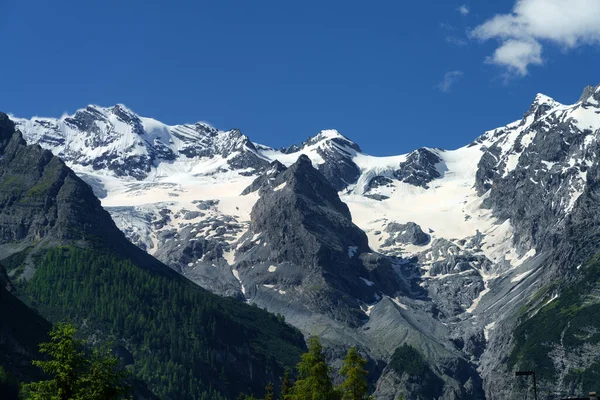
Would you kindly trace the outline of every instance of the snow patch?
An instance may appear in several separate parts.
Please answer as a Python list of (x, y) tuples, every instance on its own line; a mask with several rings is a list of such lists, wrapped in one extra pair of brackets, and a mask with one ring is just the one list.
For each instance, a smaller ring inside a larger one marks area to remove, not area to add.
[(279, 185), (272, 190), (276, 191), (279, 191), (285, 188), (287, 183), (288, 182), (283, 182), (283, 183)]
[(401, 308), (405, 310), (408, 310), (408, 306), (400, 302), (400, 298), (398, 297), (394, 298), (391, 298), (391, 300)]
[(237, 269), (232, 269), (232, 272), (235, 278), (237, 279), (241, 286), (241, 290), (244, 296), (245, 294), (246, 296), (246, 291), (244, 285), (243, 285), (239, 275), (239, 273)]
[(358, 279), (361, 279), (366, 285), (370, 287), (374, 285), (374, 282), (371, 281), (361, 277)]
[(495, 328), (496, 323), (494, 320), (494, 322), (487, 324), (484, 328), (484, 336), (487, 342), (488, 340), (489, 342), (489, 335), (491, 331)]
[(526, 271), (516, 276), (511, 279), (511, 283), (514, 283), (519, 282), (524, 278), (529, 275), (532, 271), (533, 270), (528, 270), (530, 271)]

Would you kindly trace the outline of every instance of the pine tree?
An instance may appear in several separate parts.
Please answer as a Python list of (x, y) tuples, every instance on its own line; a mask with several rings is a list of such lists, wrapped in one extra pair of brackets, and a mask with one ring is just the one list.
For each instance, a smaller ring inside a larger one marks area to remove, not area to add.
[(269, 382), (265, 389), (266, 389), (265, 400), (274, 400), (273, 386), (273, 382)]
[(351, 347), (348, 352), (343, 365), (340, 371), (341, 376), (346, 377), (340, 387), (343, 400), (364, 400), (369, 398), (368, 393), (368, 389), (367, 378), (368, 372), (365, 368), (367, 361), (359, 355), (356, 347)]
[(123, 383), (127, 377), (127, 372), (119, 368), (119, 360), (107, 348), (97, 349), (93, 350), (92, 357), (85, 375), (80, 378), (80, 386), (86, 389), (83, 392), (78, 393), (75, 399), (80, 400), (95, 400), (118, 399), (127, 394), (129, 390), (128, 386)]
[(320, 341), (316, 336), (311, 336), (308, 342), (308, 352), (302, 355), (301, 360), (297, 365), (298, 375), (298, 379), (293, 386), (292, 395), (292, 400), (331, 400), (337, 398), (336, 392), (333, 387), (329, 374), (329, 368), (326, 362)]
[(55, 328), (50, 332), (50, 342), (40, 344), (40, 352), (47, 354), (51, 359), (47, 361), (34, 360), (32, 364), (41, 368), (51, 379), (25, 385), (24, 389), (27, 394), (27, 399), (32, 400), (43, 400), (47, 399), (58, 400), (69, 400), (74, 398), (74, 395), (78, 389), (78, 380), (82, 373), (86, 365), (86, 361), (84, 353), (82, 350), (83, 346), (82, 342), (74, 338), (76, 330), (74, 326), (69, 324), (57, 324)]
[(51, 379), (24, 385), (24, 392), (27, 400), (110, 400), (121, 399), (128, 392), (128, 388), (124, 383), (127, 374), (119, 368), (117, 358), (109, 353), (107, 349), (95, 349), (92, 353), (91, 359), (86, 358), (84, 342), (75, 338), (76, 329), (72, 324), (58, 323), (50, 333), (50, 342), (40, 344), (40, 351), (50, 356), (48, 361), (34, 360), (32, 364), (41, 368)]
[(288, 400), (290, 397), (292, 393), (292, 385), (289, 371), (290, 370), (286, 369), (284, 375), (281, 388), (280, 400)]

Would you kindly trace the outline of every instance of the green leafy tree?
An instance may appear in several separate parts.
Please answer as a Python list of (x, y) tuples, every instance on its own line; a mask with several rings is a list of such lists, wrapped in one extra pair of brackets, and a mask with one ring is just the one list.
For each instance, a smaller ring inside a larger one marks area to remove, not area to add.
[(34, 359), (33, 365), (40, 367), (50, 379), (24, 385), (24, 392), (27, 400), (111, 400), (123, 398), (128, 390), (127, 386), (123, 383), (127, 375), (118, 367), (118, 360), (105, 349), (99, 350), (95, 348), (90, 359), (86, 358), (84, 342), (75, 338), (76, 329), (73, 325), (66, 323), (58, 323), (50, 333), (50, 342), (40, 344), (40, 351), (48, 355), (49, 360), (42, 361)]
[(290, 370), (286, 369), (284, 375), (282, 382), (280, 397), (280, 400), (288, 400), (290, 397), (292, 393), (292, 384), (289, 371)]
[(345, 358), (344, 363), (340, 371), (340, 375), (344, 377), (345, 379), (340, 388), (343, 400), (360, 400), (369, 399), (368, 392), (368, 387), (367, 380), (368, 372), (365, 368), (367, 361), (359, 355), (356, 347), (351, 347), (348, 352)]
[(293, 386), (291, 399), (295, 400), (330, 400), (338, 398), (337, 392), (334, 389), (329, 374), (329, 368), (326, 362), (322, 346), (318, 337), (312, 336), (308, 342), (308, 352), (302, 355), (301, 360), (297, 366), (298, 374), (298, 378)]

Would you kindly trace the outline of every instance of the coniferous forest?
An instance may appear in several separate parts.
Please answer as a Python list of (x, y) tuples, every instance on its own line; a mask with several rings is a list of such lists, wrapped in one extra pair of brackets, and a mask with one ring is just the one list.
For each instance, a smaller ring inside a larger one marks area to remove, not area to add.
[(139, 267), (106, 251), (73, 247), (53, 248), (36, 257), (37, 270), (32, 279), (16, 283), (17, 292), (27, 305), (35, 309), (52, 322), (70, 320), (79, 327), (81, 336), (95, 338), (100, 342), (111, 342), (124, 356), (134, 376), (145, 382), (153, 393), (162, 399), (231, 398), (241, 392), (264, 393), (265, 382), (274, 381), (298, 361), (305, 345), (301, 333), (271, 314), (233, 299), (224, 299), (211, 294), (182, 278), (159, 275)]

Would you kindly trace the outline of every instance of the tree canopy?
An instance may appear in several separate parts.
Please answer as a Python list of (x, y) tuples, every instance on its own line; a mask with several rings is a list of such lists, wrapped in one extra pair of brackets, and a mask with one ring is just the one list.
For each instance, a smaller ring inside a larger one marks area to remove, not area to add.
[(48, 360), (35, 360), (31, 362), (42, 369), (49, 379), (24, 385), (24, 391), (26, 399), (31, 400), (114, 400), (124, 398), (130, 390), (125, 381), (128, 375), (126, 371), (120, 368), (118, 359), (106, 348), (95, 348), (91, 353), (87, 351), (83, 341), (75, 338), (76, 329), (73, 325), (66, 323), (58, 323), (50, 333), (50, 342), (40, 344), (40, 351), (48, 356)]
[(367, 380), (368, 372), (365, 368), (367, 361), (359, 355), (356, 347), (351, 347), (348, 352), (343, 365), (340, 371), (340, 375), (344, 377), (345, 379), (340, 388), (343, 400), (361, 400), (369, 398)]

